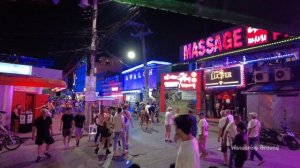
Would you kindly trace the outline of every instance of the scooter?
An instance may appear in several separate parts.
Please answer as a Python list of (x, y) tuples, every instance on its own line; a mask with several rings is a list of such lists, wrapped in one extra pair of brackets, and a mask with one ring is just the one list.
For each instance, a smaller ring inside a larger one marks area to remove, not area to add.
[(297, 150), (300, 146), (293, 131), (287, 127), (287, 126), (286, 122), (281, 122), (281, 124), (282, 132), (277, 132), (276, 130), (264, 128), (261, 130), (260, 139), (260, 143), (263, 144), (269, 144), (269, 143), (278, 145), (282, 146), (286, 146), (291, 150)]

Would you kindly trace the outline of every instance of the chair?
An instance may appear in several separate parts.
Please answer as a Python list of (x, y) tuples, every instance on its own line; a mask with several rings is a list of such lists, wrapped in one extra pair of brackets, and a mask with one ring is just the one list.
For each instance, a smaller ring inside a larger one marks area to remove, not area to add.
[(97, 125), (93, 124), (91, 125), (89, 125), (89, 130), (88, 134), (89, 136), (89, 140), (90, 142), (90, 137), (93, 136), (95, 136), (97, 133)]

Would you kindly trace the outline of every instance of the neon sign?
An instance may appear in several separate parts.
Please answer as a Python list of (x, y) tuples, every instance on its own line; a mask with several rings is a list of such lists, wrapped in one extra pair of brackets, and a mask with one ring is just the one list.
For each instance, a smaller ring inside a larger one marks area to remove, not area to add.
[(276, 32), (270, 32), (270, 33), (266, 30), (249, 27), (245, 27), (239, 26), (241, 27), (236, 27), (231, 29), (216, 33), (206, 38), (201, 39), (197, 41), (181, 46), (181, 50), (180, 59), (182, 61), (188, 61), (210, 56), (213, 55), (227, 52), (253, 46), (267, 43), (271, 41), (276, 41), (287, 37), (289, 35)]
[(165, 87), (168, 88), (176, 87), (183, 90), (194, 90), (196, 89), (197, 79), (197, 72), (179, 72), (181, 73), (176, 73), (164, 74), (163, 78)]
[(13, 74), (28, 75), (32, 75), (32, 66), (24, 65), (15, 64), (7, 63), (0, 62), (0, 73), (8, 73)]
[(217, 69), (208, 69), (204, 71), (205, 84), (205, 88), (208, 89), (216, 88), (235, 87), (244, 87), (245, 85), (244, 66), (245, 65), (240, 64), (238, 65), (237, 65), (229, 67)]

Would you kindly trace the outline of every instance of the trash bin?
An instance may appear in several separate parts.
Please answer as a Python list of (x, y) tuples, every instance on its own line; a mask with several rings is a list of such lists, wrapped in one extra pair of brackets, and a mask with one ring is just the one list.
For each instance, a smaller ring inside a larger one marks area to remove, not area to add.
[(33, 114), (31, 113), (24, 113), (26, 114), (21, 114), (20, 117), (19, 132), (22, 133), (27, 133), (32, 131), (33, 121)]

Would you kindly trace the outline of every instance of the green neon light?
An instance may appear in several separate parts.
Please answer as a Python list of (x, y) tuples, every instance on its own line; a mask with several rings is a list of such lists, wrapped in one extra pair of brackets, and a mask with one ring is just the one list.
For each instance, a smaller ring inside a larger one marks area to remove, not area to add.
[(296, 36), (298, 37), (295, 37), (288, 39), (280, 41), (267, 44), (251, 47), (242, 49), (229, 52), (213, 55), (205, 58), (198, 59), (197, 62), (203, 61), (219, 57), (226, 55), (239, 53), (242, 52), (249, 51), (257, 49), (264, 48), (271, 46), (272, 46), (283, 43), (288, 43), (288, 42), (300, 40), (300, 36)]

